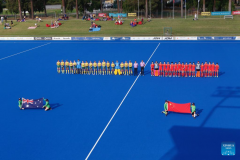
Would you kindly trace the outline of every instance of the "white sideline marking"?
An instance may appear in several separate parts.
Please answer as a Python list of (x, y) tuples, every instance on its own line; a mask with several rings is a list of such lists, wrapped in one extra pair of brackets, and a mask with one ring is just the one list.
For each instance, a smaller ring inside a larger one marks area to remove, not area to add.
[(48, 44), (40, 45), (40, 46), (29, 49), (15, 54), (2, 58), (0, 60), (3, 60), (17, 55), (23, 53), (36, 49), (47, 45), (52, 43), (46, 43)]
[[(141, 73), (141, 71), (137, 77), (128, 91), (125, 96), (116, 110), (107, 124), (97, 140), (91, 150), (87, 156), (85, 160), (88, 160), (89, 157), (96, 146), (101, 138), (108, 127), (112, 120), (115, 116), (122, 104), (128, 95), (132, 88), (135, 84), (139, 77)], [(152, 54), (149, 58), (147, 62), (146, 63), (145, 68), (147, 64), (158, 48), (160, 44), (160, 42)]]

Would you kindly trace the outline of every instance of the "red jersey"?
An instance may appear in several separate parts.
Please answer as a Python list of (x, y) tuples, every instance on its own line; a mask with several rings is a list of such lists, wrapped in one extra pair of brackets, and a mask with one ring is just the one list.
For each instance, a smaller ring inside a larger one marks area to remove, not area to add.
[(182, 65), (180, 64), (177, 65), (177, 70), (181, 70), (182, 69)]
[(202, 73), (204, 69), (204, 65), (201, 65), (201, 71)]
[(152, 64), (150, 65), (152, 70), (154, 69), (154, 64)]
[(166, 69), (169, 70), (170, 68), (170, 64), (166, 64)]
[(181, 70), (184, 71), (185, 69), (185, 65), (181, 65)]
[(177, 68), (177, 64), (174, 64), (174, 69), (176, 72)]
[(170, 70), (173, 71), (174, 67), (174, 65), (172, 63), (170, 66)]
[(196, 71), (195, 70), (196, 65), (194, 63), (192, 66), (192, 71)]
[(207, 70), (208, 68), (208, 64), (204, 64), (204, 70)]
[(212, 65), (210, 65), (212, 64), (208, 65), (208, 71), (211, 71), (212, 69)]
[(215, 66), (215, 71), (218, 71), (219, 69), (219, 65), (217, 63)]
[(159, 64), (159, 70), (162, 70), (162, 64)]
[(213, 67), (211, 67), (212, 71), (215, 71), (215, 65), (214, 64), (210, 65)]
[(166, 70), (166, 64), (163, 64), (163, 70)]
[(188, 71), (188, 66), (189, 65), (185, 64), (185, 71)]
[(192, 64), (189, 64), (188, 66), (188, 70), (191, 71), (192, 69)]

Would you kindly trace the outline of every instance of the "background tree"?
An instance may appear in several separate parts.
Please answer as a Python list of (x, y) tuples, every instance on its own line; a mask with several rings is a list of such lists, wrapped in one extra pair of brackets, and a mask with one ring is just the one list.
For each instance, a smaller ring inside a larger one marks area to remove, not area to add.
[(18, 8), (20, 15), (20, 19), (22, 19), (22, 15), (21, 4), (21, 0), (18, 0)]
[(79, 19), (78, 6), (78, 0), (76, 0), (75, 4), (76, 6), (75, 5), (76, 11), (76, 19)]
[(145, 0), (145, 16), (147, 19), (148, 15), (148, 0)]

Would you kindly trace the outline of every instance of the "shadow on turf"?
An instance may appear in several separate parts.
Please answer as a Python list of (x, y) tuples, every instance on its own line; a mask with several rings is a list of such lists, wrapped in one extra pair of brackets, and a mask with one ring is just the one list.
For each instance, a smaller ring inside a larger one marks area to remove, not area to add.
[(175, 147), (171, 149), (163, 156), (158, 160), (210, 160), (217, 159), (215, 160), (230, 159), (240, 159), (240, 154), (237, 152), (235, 156), (222, 156), (221, 153), (221, 143), (227, 141), (232, 141), (236, 143), (234, 144), (239, 144), (240, 142), (239, 133), (240, 135), (240, 130), (232, 129), (211, 128), (199, 127), (177, 126), (173, 126), (169, 131), (170, 134), (175, 145)]
[(219, 72), (218, 76), (220, 77), (221, 76), (225, 74), (225, 72)]
[(62, 104), (56, 103), (52, 104), (50, 104), (51, 108), (54, 109), (58, 108), (58, 107), (62, 106)]
[[(214, 159), (218, 160), (227, 159), (240, 159), (240, 153), (239, 155), (236, 149), (236, 153), (237, 152), (235, 156), (221, 156), (221, 143), (225, 141), (232, 141), (238, 144), (240, 143), (240, 137), (239, 139), (240, 130), (232, 129), (216, 128), (212, 128), (204, 127), (206, 123), (211, 116), (214, 111), (219, 108), (236, 108), (240, 109), (240, 107), (236, 106), (224, 106), (223, 103), (230, 98), (240, 98), (240, 87), (234, 87), (226, 86), (228, 87), (220, 86), (216, 88), (216, 91), (210, 96), (214, 97), (218, 97), (222, 98), (212, 109), (199, 127), (177, 126), (173, 126), (169, 131), (173, 141), (175, 145), (175, 147), (171, 149), (163, 156), (158, 160), (193, 160), (191, 159), (198, 160), (210, 160)], [(200, 114), (204, 109), (196, 109), (197, 113)], [(222, 117), (225, 118), (227, 117)]]

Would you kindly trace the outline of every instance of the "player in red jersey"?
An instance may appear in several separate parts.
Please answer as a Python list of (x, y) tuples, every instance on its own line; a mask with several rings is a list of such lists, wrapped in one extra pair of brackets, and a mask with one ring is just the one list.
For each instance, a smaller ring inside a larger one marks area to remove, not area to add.
[(215, 71), (215, 66), (214, 61), (211, 65), (213, 66), (211, 67), (212, 69), (211, 77), (214, 77), (215, 73), (214, 75)]
[(170, 66), (170, 70), (169, 73), (171, 74), (169, 74), (171, 78), (173, 75), (174, 67), (173, 62), (171, 62)]
[(185, 66), (183, 62), (181, 66), (182, 77), (184, 77), (185, 73)]
[(161, 62), (159, 62), (159, 78), (161, 76), (162, 77), (163, 68), (161, 67), (163, 66)]
[(204, 77), (207, 77), (208, 67), (207, 61), (206, 63), (205, 61), (204, 68)]
[(182, 66), (180, 62), (180, 60), (177, 66), (178, 77), (182, 76), (181, 75), (181, 72)]
[(187, 75), (188, 71), (188, 65), (189, 64), (185, 63), (185, 77), (187, 77), (188, 73)]
[(208, 76), (209, 78), (212, 71), (212, 67), (211, 62), (209, 62), (208, 67)]
[(192, 67), (191, 61), (188, 65), (188, 76), (191, 77)]
[(173, 77), (177, 77), (177, 63), (175, 61), (174, 68)]
[(202, 62), (201, 67), (201, 77), (205, 76), (204, 75), (204, 64)]
[(218, 78), (219, 67), (218, 63), (216, 63), (215, 68), (215, 78), (217, 76)]
[(166, 76), (169, 76), (170, 70), (170, 66), (169, 62), (167, 62), (166, 67)]
[(163, 67), (163, 77), (165, 77), (166, 69), (166, 64), (164, 60)]
[(192, 77), (197, 77), (195, 75), (195, 71), (196, 67), (195, 63), (193, 61), (191, 72), (192, 70)]
[(150, 64), (151, 70), (151, 76), (154, 76), (154, 62), (152, 60), (151, 66)]

